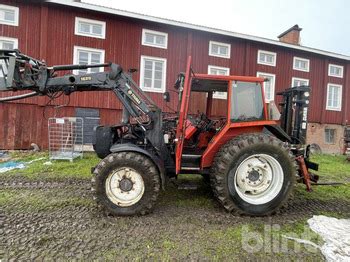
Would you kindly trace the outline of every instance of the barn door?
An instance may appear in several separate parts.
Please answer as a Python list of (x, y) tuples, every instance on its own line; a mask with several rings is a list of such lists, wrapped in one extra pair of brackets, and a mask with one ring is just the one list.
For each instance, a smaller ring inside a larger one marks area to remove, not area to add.
[(98, 126), (100, 123), (99, 109), (83, 108), (76, 108), (75, 113), (76, 113), (76, 117), (80, 117), (83, 118), (83, 138), (84, 144), (92, 144), (92, 139), (94, 131), (94, 127)]

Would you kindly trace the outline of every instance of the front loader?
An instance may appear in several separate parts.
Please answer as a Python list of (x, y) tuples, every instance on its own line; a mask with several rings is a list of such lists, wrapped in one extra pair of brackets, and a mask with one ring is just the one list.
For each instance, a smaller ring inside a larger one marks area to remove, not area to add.
[[(254, 216), (269, 215), (286, 206), (296, 181), (304, 182), (310, 191), (310, 181), (317, 182), (318, 177), (310, 173), (309, 169), (318, 170), (318, 165), (309, 161), (309, 146), (305, 145), (306, 140), (307, 118), (310, 88), (305, 86), (290, 88), (282, 92), (281, 115), (273, 104), (265, 103), (264, 92), (264, 79), (259, 77), (206, 75), (193, 73), (190, 56), (188, 60), (185, 73), (179, 74), (175, 86), (179, 99), (177, 114), (165, 114), (118, 64), (109, 64), (48, 66), (43, 62), (25, 55), (16, 50), (0, 50), (0, 91), (32, 91), (29, 93), (0, 98), (0, 103), (35, 96), (47, 96), (54, 99), (58, 93), (68, 95), (73, 92), (90, 91), (109, 91), (114, 93), (123, 106), (123, 115), (120, 123), (112, 126), (99, 126), (95, 128), (94, 150), (102, 160), (93, 168), (92, 189), (95, 199), (104, 211), (113, 215), (142, 215), (151, 212), (156, 201), (160, 190), (165, 188), (166, 181), (181, 174), (200, 174), (209, 179), (214, 195), (226, 210), (239, 214), (246, 214)], [(228, 95), (223, 115), (215, 115), (213, 108), (213, 96), (214, 92), (224, 92)], [(200, 93), (205, 101), (205, 111), (193, 113), (190, 109), (191, 97), (196, 92)], [(105, 67), (108, 71), (78, 75), (69, 73), (62, 76), (56, 75), (59, 71), (91, 68), (92, 67)], [(170, 98), (168, 91), (164, 95), (167, 102)]]

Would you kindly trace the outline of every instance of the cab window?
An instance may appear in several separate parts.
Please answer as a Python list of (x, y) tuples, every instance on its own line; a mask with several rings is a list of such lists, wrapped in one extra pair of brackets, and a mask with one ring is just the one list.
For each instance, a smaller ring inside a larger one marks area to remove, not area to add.
[(231, 114), (231, 122), (243, 122), (260, 120), (264, 120), (264, 111), (261, 83), (244, 82), (236, 81), (232, 83), (231, 104), (232, 102), (230, 116)]

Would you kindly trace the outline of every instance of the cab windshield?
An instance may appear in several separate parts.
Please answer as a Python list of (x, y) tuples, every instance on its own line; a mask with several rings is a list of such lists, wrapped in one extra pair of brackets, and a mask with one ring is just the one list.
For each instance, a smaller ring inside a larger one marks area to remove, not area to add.
[(231, 117), (231, 122), (243, 122), (260, 120), (264, 120), (264, 110), (262, 92), (261, 83), (246, 82), (236, 81), (232, 83), (231, 103), (232, 103), (230, 115)]

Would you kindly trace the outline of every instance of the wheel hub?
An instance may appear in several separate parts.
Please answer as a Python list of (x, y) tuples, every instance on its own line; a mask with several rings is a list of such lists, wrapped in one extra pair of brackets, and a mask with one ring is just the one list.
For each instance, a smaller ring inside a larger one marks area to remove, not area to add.
[(145, 189), (145, 185), (141, 174), (133, 168), (125, 167), (120, 167), (110, 173), (105, 182), (106, 192), (107, 197), (115, 204), (122, 207), (125, 207), (133, 205), (139, 201), (142, 197), (144, 193)]
[(124, 177), (123, 179), (119, 181), (119, 187), (122, 191), (127, 192), (132, 190), (133, 186), (134, 183), (133, 183), (131, 179), (127, 178)]
[(254, 169), (254, 168), (249, 172), (248, 177), (248, 178), (250, 182), (254, 182), (258, 181), (261, 176), (262, 176), (262, 172), (258, 169)]

